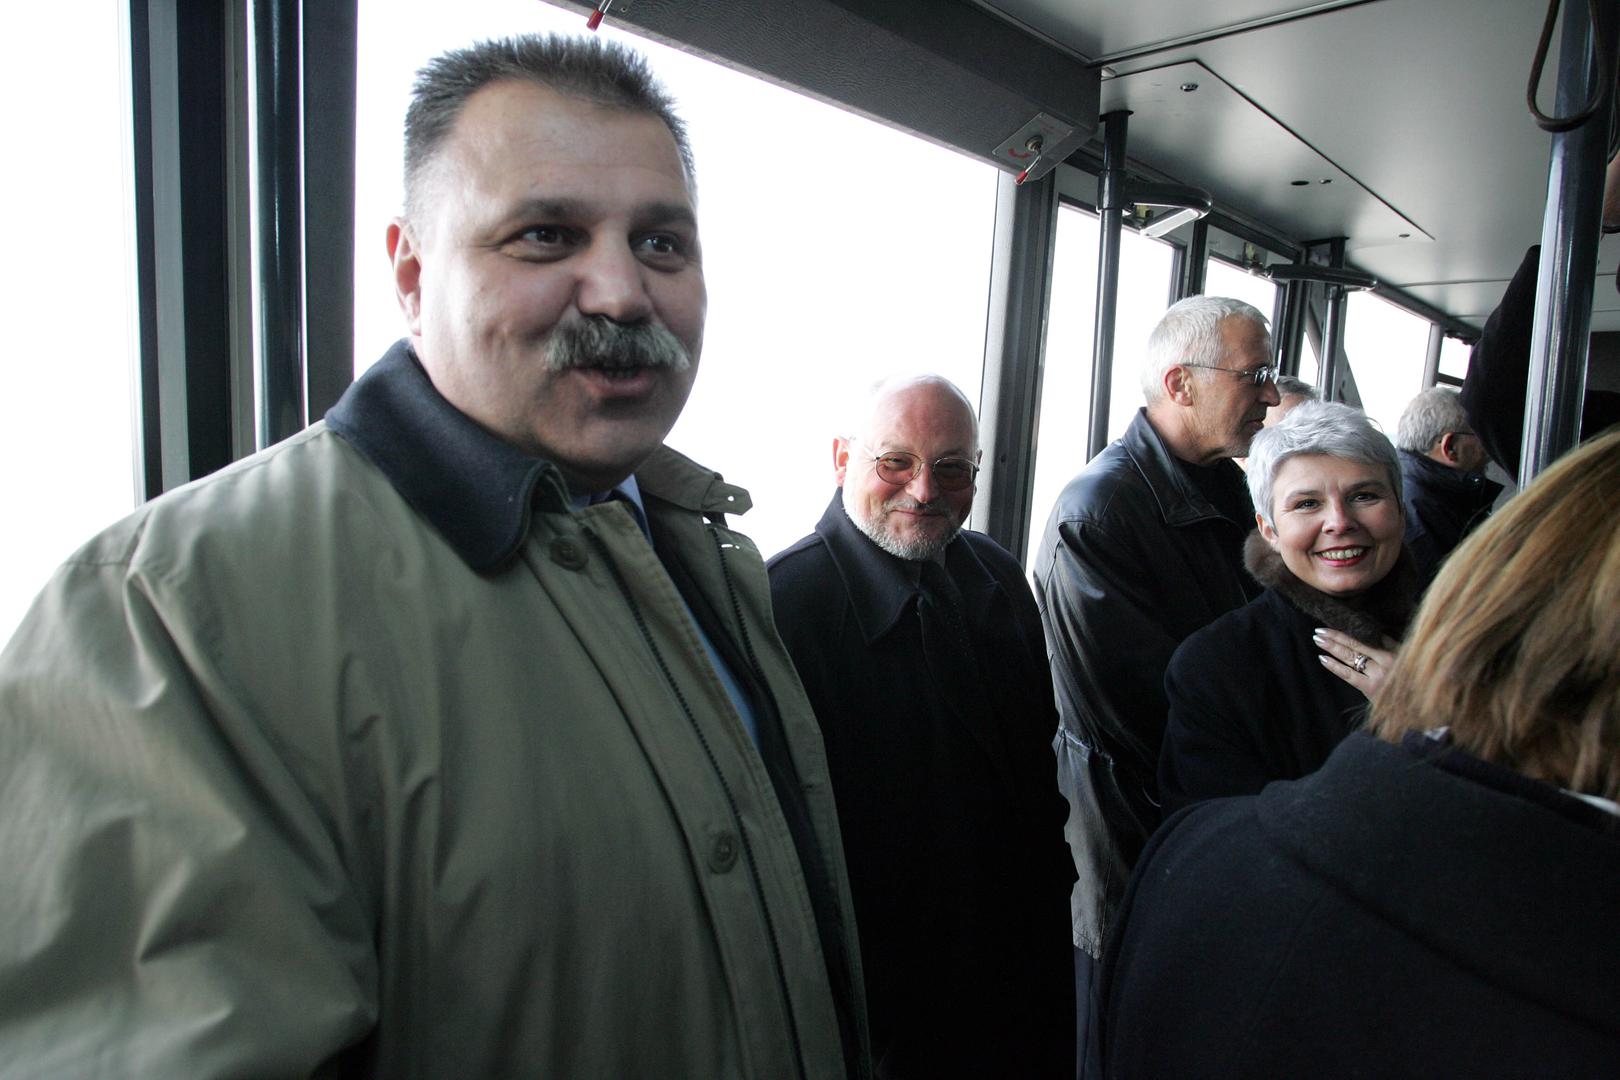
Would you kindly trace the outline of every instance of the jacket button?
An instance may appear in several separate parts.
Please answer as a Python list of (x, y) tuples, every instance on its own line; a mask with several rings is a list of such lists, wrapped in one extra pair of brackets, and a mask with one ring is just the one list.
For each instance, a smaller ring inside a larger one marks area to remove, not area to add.
[(731, 831), (723, 831), (714, 837), (709, 856), (709, 865), (716, 873), (727, 873), (736, 863), (739, 851), (738, 838)]
[(569, 538), (557, 538), (551, 542), (549, 552), (551, 559), (557, 564), (565, 569), (575, 571), (583, 569), (587, 564), (588, 556), (579, 544)]

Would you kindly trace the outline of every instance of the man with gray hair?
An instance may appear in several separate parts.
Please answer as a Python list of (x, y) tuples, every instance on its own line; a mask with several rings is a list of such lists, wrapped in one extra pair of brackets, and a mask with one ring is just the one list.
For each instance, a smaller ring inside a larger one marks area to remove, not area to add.
[(0, 1073), (23, 1076), (826, 1077), (870, 1075), (854, 915), (820, 734), (772, 621), (765, 572), (754, 546), (726, 525), (749, 496), (661, 444), (693, 386), (706, 301), (689, 151), (668, 99), (636, 53), (589, 39), (524, 38), (484, 43), (437, 58), (420, 73), (407, 124), (407, 211), (386, 234), (407, 335), (308, 430), (222, 472), (152, 501), (62, 566), (0, 660)]
[(1172, 305), (1151, 334), (1141, 374), (1145, 403), (1122, 437), (1097, 456), (1061, 493), (1048, 521), (1033, 572), (1050, 654), (1060, 716), (1059, 775), (1072, 810), (1067, 832), (1080, 878), (1072, 903), (1076, 949), (1096, 958), (1138, 852), (1159, 821), (1155, 774), (1168, 710), (1162, 679), (1171, 656), (1183, 638), (1225, 612), (1241, 606), (1260, 590), (1242, 571), (1241, 547), (1254, 519), (1242, 473), (1230, 460), (1243, 455), (1278, 399), (1265, 316), (1249, 305), (1233, 299), (1197, 296)]
[(1488, 515), (1503, 487), (1483, 475), (1489, 459), (1482, 441), (1474, 431), (1456, 390), (1436, 385), (1423, 391), (1411, 400), (1398, 421), (1395, 443), (1400, 457), (1406, 515), (1405, 541), (1425, 582), (1430, 581), (1447, 555)]
[(1268, 409), (1265, 426), (1270, 427), (1276, 424), (1295, 407), (1307, 401), (1317, 401), (1321, 399), (1320, 390), (1314, 385), (1294, 376), (1279, 375), (1274, 379), (1279, 399), (1278, 404)]
[(1018, 561), (987, 536), (960, 528), (971, 509), (980, 454), (974, 410), (960, 390), (943, 378), (932, 375), (885, 380), (867, 398), (862, 414), (832, 445), (837, 492), (813, 533), (771, 560), (769, 568), (776, 620), (823, 730), (859, 922), (877, 1074), (886, 1078), (987, 1077), (1074, 1078), (1074, 1017), (1067, 899), (1075, 875), (1062, 832), (1067, 810), (1057, 793), (1052, 741), (1057, 722), (1039, 617)]

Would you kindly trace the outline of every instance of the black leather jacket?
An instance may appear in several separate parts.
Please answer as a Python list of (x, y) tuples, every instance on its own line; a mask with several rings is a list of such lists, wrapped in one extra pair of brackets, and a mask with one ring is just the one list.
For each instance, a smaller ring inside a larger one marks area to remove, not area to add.
[[(1066, 832), (1079, 876), (1072, 903), (1074, 943), (1096, 956), (1136, 858), (1159, 819), (1155, 772), (1169, 708), (1162, 682), (1172, 653), (1189, 634), (1259, 594), (1261, 588), (1242, 570), (1241, 547), (1253, 521), (1239, 523), (1221, 515), (1177, 463), (1142, 410), (1121, 438), (1100, 453), (1061, 493), (1046, 526), (1033, 574), (1053, 672), (1060, 722), (1056, 745), (1060, 786), (1072, 809)], [(1227, 461), (1231, 483), (1242, 483), (1237, 467)]]

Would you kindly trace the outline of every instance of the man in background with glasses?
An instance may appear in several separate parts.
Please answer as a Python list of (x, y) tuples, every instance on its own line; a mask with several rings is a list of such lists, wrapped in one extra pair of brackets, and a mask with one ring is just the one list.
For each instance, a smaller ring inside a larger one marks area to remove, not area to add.
[(1018, 561), (986, 536), (961, 529), (971, 508), (980, 455), (974, 411), (963, 393), (942, 377), (891, 378), (874, 389), (857, 423), (833, 440), (834, 478), (841, 488), (813, 532), (769, 563), (776, 622), (822, 727), (859, 925), (877, 1075), (891, 1078), (957, 1076), (1073, 1077), (1074, 1015), (1066, 903), (1075, 874), (1061, 833), (1067, 810), (1057, 792), (1051, 740), (1057, 723), (1040, 622)]
[(1067, 831), (1080, 879), (1072, 897), (1076, 974), (1083, 1006), (1093, 967), (1141, 846), (1160, 821), (1156, 774), (1168, 707), (1162, 681), (1171, 656), (1183, 639), (1225, 612), (1242, 606), (1261, 590), (1242, 568), (1241, 545), (1256, 522), (1242, 472), (1231, 459), (1243, 456), (1279, 398), (1264, 315), (1240, 300), (1196, 295), (1169, 308), (1149, 337), (1141, 378), (1146, 402), (1122, 437), (1103, 450), (1061, 493), (1048, 520), (1033, 574), (1050, 653), (1062, 725), (1057, 751), (1061, 788), (1072, 809)]

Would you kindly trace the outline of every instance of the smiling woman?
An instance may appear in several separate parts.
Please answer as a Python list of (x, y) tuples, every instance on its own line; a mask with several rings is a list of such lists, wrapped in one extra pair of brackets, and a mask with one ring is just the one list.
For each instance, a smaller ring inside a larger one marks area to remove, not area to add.
[(1420, 581), (1410, 558), (1403, 553), (1399, 466), (1394, 448), (1361, 411), (1341, 404), (1306, 402), (1254, 438), (1247, 473), (1259, 525), (1244, 551), (1248, 569), (1267, 591), (1188, 638), (1173, 657), (1165, 680), (1171, 711), (1158, 769), (1166, 813), (1205, 798), (1256, 793), (1270, 781), (1300, 778), (1319, 767), (1343, 738), (1362, 724), (1367, 698), (1390, 660), (1385, 648), (1402, 634), (1416, 602)]
[(1400, 499), (1383, 465), (1322, 454), (1292, 456), (1275, 470), (1273, 512), (1261, 514), (1259, 533), (1281, 558), (1288, 570), (1304, 584), (1323, 593), (1346, 597), (1361, 594), (1383, 580), (1400, 556), (1404, 521)]

